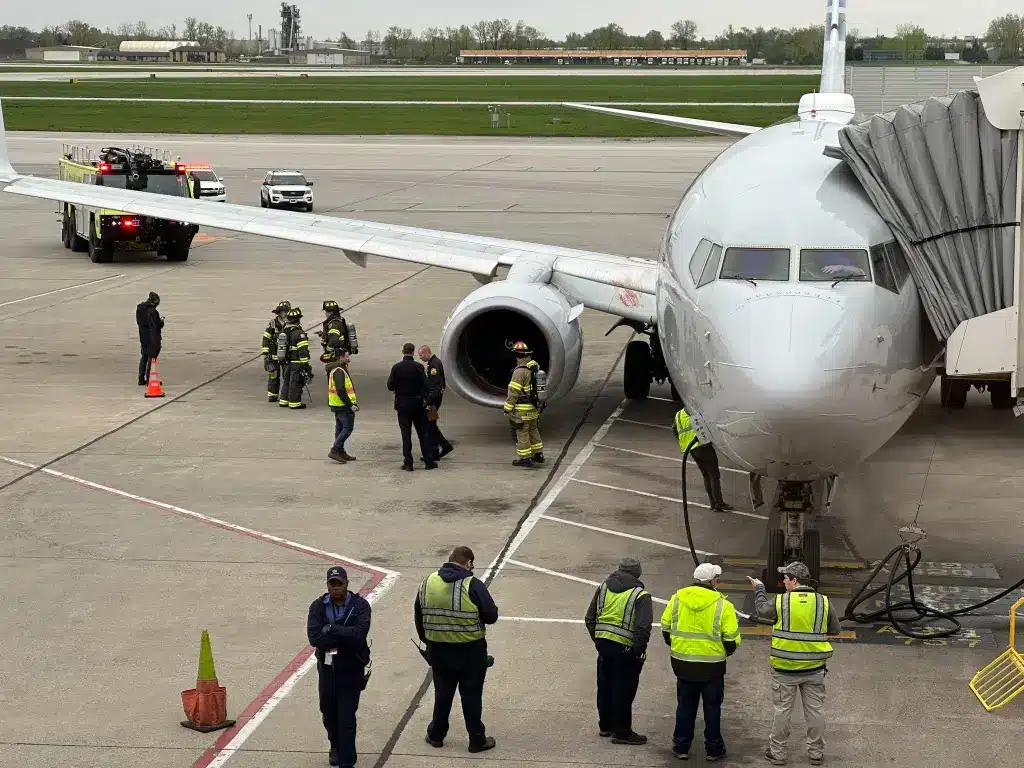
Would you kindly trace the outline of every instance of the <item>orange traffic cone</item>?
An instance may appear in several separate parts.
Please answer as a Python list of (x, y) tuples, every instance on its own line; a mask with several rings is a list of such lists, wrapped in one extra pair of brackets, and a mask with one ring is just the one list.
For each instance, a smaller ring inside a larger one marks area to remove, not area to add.
[(235, 720), (226, 719), (226, 688), (220, 686), (216, 676), (208, 630), (202, 630), (196, 688), (186, 690), (181, 692), (182, 703), (187, 720), (181, 722), (182, 726), (205, 733), (235, 725)]
[(157, 369), (157, 360), (155, 357), (151, 362), (150, 373), (148, 379), (148, 384), (145, 396), (147, 398), (151, 398), (166, 397), (162, 388), (162, 384)]

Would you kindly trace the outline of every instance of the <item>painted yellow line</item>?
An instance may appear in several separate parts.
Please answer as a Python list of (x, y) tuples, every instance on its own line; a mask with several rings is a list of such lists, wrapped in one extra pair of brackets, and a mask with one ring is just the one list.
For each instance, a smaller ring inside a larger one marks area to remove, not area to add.
[[(828, 569), (845, 569), (862, 570), (867, 568), (867, 564), (863, 561), (822, 559), (821, 566)], [(765, 559), (756, 557), (731, 557), (723, 557), (723, 565), (744, 566), (761, 566), (765, 565)]]

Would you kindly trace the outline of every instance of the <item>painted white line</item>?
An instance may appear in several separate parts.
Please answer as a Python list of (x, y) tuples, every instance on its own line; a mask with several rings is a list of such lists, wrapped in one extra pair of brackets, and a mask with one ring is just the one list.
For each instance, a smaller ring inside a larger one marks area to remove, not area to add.
[[(565, 102), (555, 101), (500, 101), (416, 100), (307, 100), (271, 99), (192, 98), (115, 96), (111, 97), (91, 96), (5, 96), (3, 101), (28, 101), (164, 103), (294, 105), (343, 106), (528, 106), (563, 107)], [(587, 102), (605, 106), (683, 107), (797, 107), (798, 103), (774, 102)], [(649, 397), (649, 399), (665, 399)]]
[[(600, 586), (601, 582), (591, 580), (575, 576), (565, 573), (529, 564), (518, 560), (508, 559), (507, 563), (514, 566), (525, 569), (568, 580), (593, 586)], [(667, 604), (668, 601), (652, 596), (652, 601), (662, 604)]]
[[(680, 545), (636, 535), (614, 530), (589, 525), (557, 517), (542, 514), (541, 519), (589, 530), (601, 533), (613, 535), (680, 550), (690, 552), (690, 548)], [(715, 553), (698, 550), (694, 551), (700, 555), (714, 555)]]
[(13, 465), (33, 470), (89, 488), (156, 507), (215, 526), (297, 551), (304, 552), (326, 559), (332, 559), (371, 571), (397, 577), (399, 574), (395, 571), (355, 560), (351, 558), (296, 542), (284, 538), (245, 527), (183, 508), (93, 482), (49, 468), (40, 468), (36, 465), (0, 455), (0, 461)]
[[(682, 499), (664, 496), (643, 491), (573, 478), (573, 481), (579, 483), (601, 488), (623, 492), (676, 503), (682, 503)], [(768, 517), (754, 513), (737, 510), (732, 510), (720, 514), (730, 514), (748, 517), (763, 520), (768, 520)], [(688, 505), (696, 506), (701, 508), (710, 509), (709, 505), (697, 502), (688, 501)]]
[[(293, 674), (282, 683), (280, 687), (238, 732), (216, 757), (207, 764), (207, 768), (222, 768), (272, 712), (291, 692), (302, 678), (317, 665), (316, 656), (312, 654)], [(369, 592), (364, 597), (371, 605), (379, 600), (394, 584), (398, 576), (396, 572), (391, 571)]]
[(624, 418), (620, 418), (618, 421), (631, 424), (661, 429), (670, 430), (673, 428), (667, 425), (657, 424)]
[(533, 617), (516, 617), (500, 616), (498, 621), (532, 622), (533, 623), (555, 623), (578, 624), (583, 624), (585, 620), (579, 619), (545, 618)]
[(504, 566), (520, 547), (533, 529), (537, 522), (580, 470), (592, 454), (597, 444), (603, 439), (625, 408), (627, 401), (623, 400), (603, 424), (580, 451), (558, 479), (549, 489), (524, 522), (504, 553), (493, 562), (480, 578), (485, 581), (493, 574), (497, 576)]
[(656, 401), (665, 402), (678, 402), (670, 398), (667, 398), (648, 395), (647, 399)]
[(76, 285), (69, 286), (39, 294), (18, 299), (0, 303), (0, 307), (3, 307), (51, 295), (57, 293), (87, 286), (119, 278), (124, 277), (124, 274), (118, 274)]
[[(677, 463), (681, 463), (683, 458), (649, 453), (619, 447), (601, 443), (599, 447), (614, 451), (656, 459), (671, 461)], [(728, 467), (720, 467), (721, 471), (731, 472), (744, 475), (748, 475), (748, 473), (739, 469)], [(692, 466), (698, 466), (691, 458), (687, 463)]]

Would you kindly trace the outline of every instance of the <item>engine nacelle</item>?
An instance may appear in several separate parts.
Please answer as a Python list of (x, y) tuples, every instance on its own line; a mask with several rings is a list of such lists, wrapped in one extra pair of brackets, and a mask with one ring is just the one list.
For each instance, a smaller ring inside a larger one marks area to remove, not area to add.
[(516, 341), (525, 341), (533, 351), (533, 357), (547, 374), (548, 402), (552, 402), (569, 392), (577, 382), (582, 356), (582, 336), (578, 314), (564, 295), (548, 284), (501, 281), (485, 285), (468, 295), (452, 312), (443, 330), (440, 355), (446, 367), (447, 386), (466, 399), (483, 406), (501, 407), (506, 399), (508, 383), (516, 361), (509, 347)]

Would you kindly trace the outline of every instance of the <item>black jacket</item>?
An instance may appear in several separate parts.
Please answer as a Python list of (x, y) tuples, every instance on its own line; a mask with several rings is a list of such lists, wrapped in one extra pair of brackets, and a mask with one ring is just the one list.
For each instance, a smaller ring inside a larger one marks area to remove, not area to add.
[[(642, 655), (646, 651), (650, 638), (653, 621), (653, 602), (649, 593), (637, 599), (634, 611), (634, 639), (633, 650), (638, 655)], [(611, 592), (620, 593), (639, 587), (644, 588), (643, 582), (630, 574), (617, 570), (610, 575), (605, 582)], [(597, 616), (597, 605), (600, 587), (595, 592), (585, 616), (584, 622), (592, 640), (596, 640), (595, 635)]]
[(356, 593), (350, 593), (348, 613), (343, 621), (332, 623), (328, 620), (327, 610), (328, 592), (310, 603), (307, 621), (307, 637), (309, 644), (315, 648), (318, 669), (324, 669), (324, 652), (331, 649), (338, 649), (332, 665), (338, 673), (348, 671), (353, 673), (358, 670), (361, 674), (370, 657), (367, 638), (371, 623), (371, 606), (363, 597)]
[(162, 339), (162, 329), (165, 321), (160, 317), (156, 307), (149, 302), (145, 301), (137, 305), (136, 316), (140, 341), (143, 346), (150, 347), (160, 347)]
[(427, 389), (427, 404), (436, 407), (440, 405), (446, 386), (444, 368), (440, 359), (435, 355), (429, 359), (426, 365)]
[(336, 354), (342, 350), (349, 352), (348, 327), (346, 322), (340, 314), (333, 314), (323, 322), (321, 336), (321, 342), (325, 351), (333, 352)]
[[(470, 571), (457, 564), (451, 563), (445, 563), (437, 572), (447, 584), (471, 577), (469, 592), (471, 599), (478, 608), (481, 620), (486, 625), (492, 625), (498, 621), (498, 609), (485, 585), (480, 579), (473, 577)], [(441, 646), (448, 646), (455, 645), (468, 649), (478, 646), (486, 647), (486, 639), (465, 643), (456, 644), (442, 643), (430, 643), (426, 638), (423, 626), (422, 610), (419, 600), (419, 591), (414, 602), (414, 620), (417, 633), (420, 639), (427, 644), (428, 648), (434, 645)]]
[(395, 394), (395, 410), (411, 410), (424, 407), (427, 393), (426, 374), (422, 365), (407, 354), (403, 359), (394, 365), (390, 373), (387, 383), (387, 389)]
[[(672, 658), (671, 665), (674, 673), (679, 679), (690, 682), (709, 682), (725, 676), (727, 665), (725, 661), (710, 663), (684, 661)], [(737, 644), (733, 641), (723, 641), (723, 646), (727, 656), (731, 656), (737, 650)], [(671, 647), (671, 638), (670, 633), (663, 630), (662, 634), (666, 644)], [(711, 589), (701, 583), (694, 583), (693, 586), (697, 586), (717, 594), (716, 590)]]

